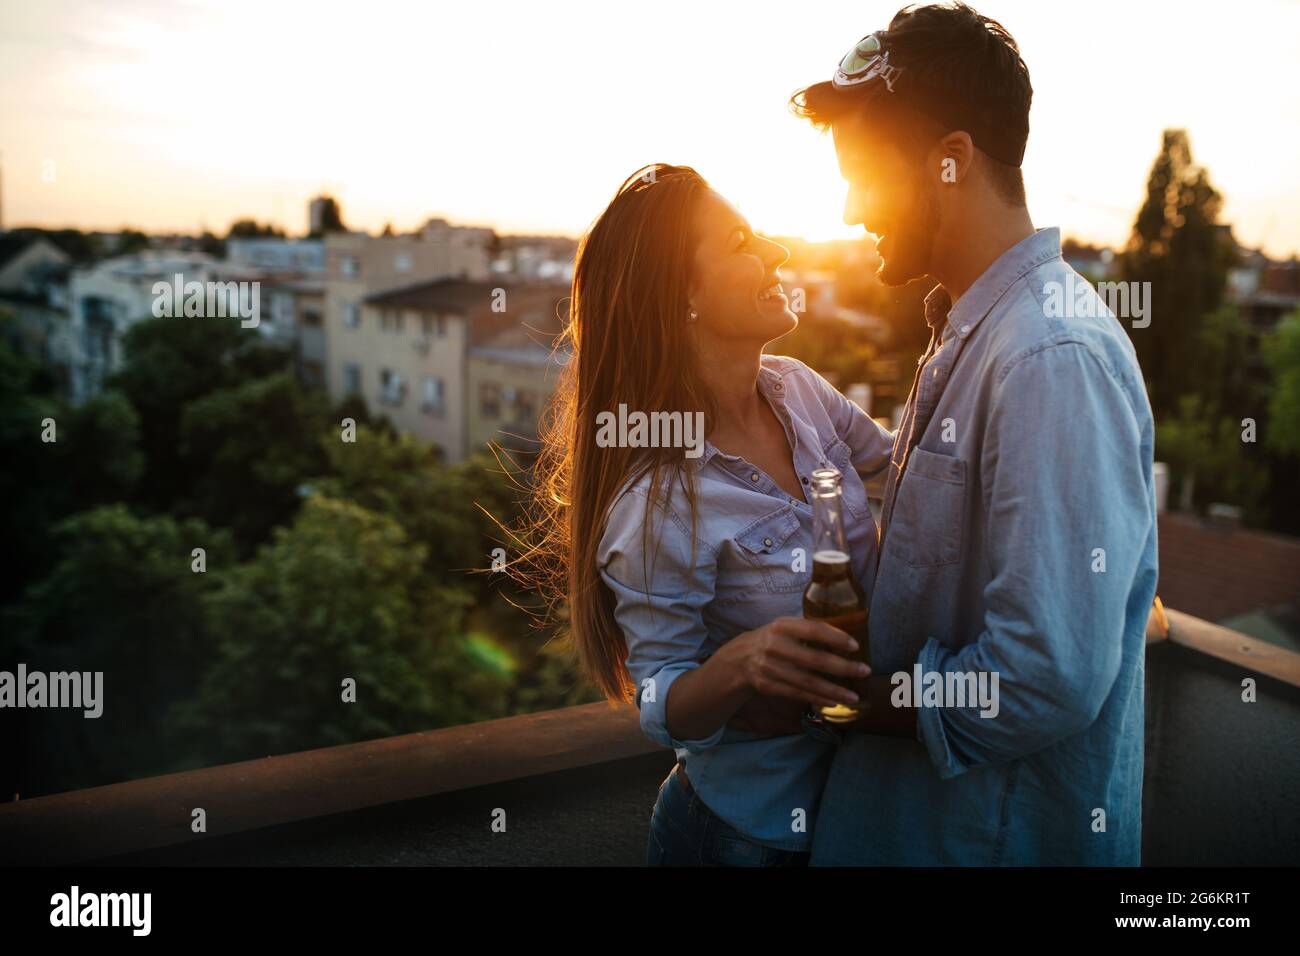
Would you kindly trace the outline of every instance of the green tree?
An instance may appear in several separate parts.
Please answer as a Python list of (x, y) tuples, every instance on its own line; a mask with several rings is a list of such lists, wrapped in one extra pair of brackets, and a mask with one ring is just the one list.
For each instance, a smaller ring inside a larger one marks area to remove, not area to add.
[[(30, 587), (19, 604), (5, 612), (0, 660), (25, 662), (29, 670), (103, 672), (103, 711), (101, 717), (87, 720), (78, 712), (26, 714), (27, 760), (16, 789), (25, 794), (48, 793), (169, 771), (178, 748), (163, 718), (172, 705), (189, 697), (199, 685), (210, 640), (203, 600), (234, 558), (228, 535), (195, 520), (177, 521), (169, 517), (139, 517), (119, 503), (72, 516), (55, 526), (60, 558), (48, 574)], [(205, 572), (195, 571), (195, 548), (203, 548)]]
[(486, 451), (452, 467), (442, 463), (441, 454), (432, 446), (413, 437), (383, 432), (358, 424), (355, 442), (341, 442), (336, 435), (328, 435), (324, 444), (329, 474), (311, 484), (323, 494), (348, 500), (398, 521), (411, 537), (426, 546), (426, 573), (440, 579), (459, 573), (468, 587), (473, 581), (466, 572), (490, 566), (492, 545), (505, 542), (496, 524), (511, 521), (517, 516), (519, 494), (505, 468)]
[(66, 499), (63, 514), (128, 499), (132, 494), (144, 470), (144, 457), (140, 447), (140, 421), (134, 408), (121, 392), (109, 390), (92, 396), (80, 405), (64, 409), (61, 417), (58, 446), (58, 465), (61, 475), (60, 488)]
[(141, 231), (129, 228), (124, 228), (119, 233), (116, 244), (113, 249), (113, 255), (128, 255), (147, 250), (150, 245), (149, 237)]
[(1243, 442), (1243, 425), (1240, 417), (1217, 413), (1203, 395), (1183, 395), (1176, 413), (1156, 422), (1157, 457), (1170, 465), (1171, 493), (1182, 497), (1184, 488), (1191, 489), (1193, 505), (1197, 508), (1216, 501), (1242, 506), (1249, 520), (1258, 521), (1261, 516), (1262, 501), (1269, 484), (1269, 474), (1258, 443)]
[[(291, 527), (279, 530), (255, 558), (227, 575), (208, 605), (217, 638), (213, 664), (195, 701), (177, 706), (174, 719), (202, 745), (202, 763), (320, 747), (461, 723), (500, 713), (507, 682), (493, 667), (477, 665), (466, 643), (461, 621), (469, 599), (461, 591), (424, 575), (425, 548), (412, 542), (396, 521), (358, 505), (315, 494), (307, 500)], [(355, 680), (356, 702), (343, 701), (343, 681)]]
[(310, 233), (310, 238), (319, 238), (331, 233), (346, 232), (347, 229), (342, 220), (340, 207), (336, 200), (331, 197), (323, 197), (324, 203), (319, 227)]
[(270, 224), (262, 225), (251, 219), (246, 218), (233, 222), (228, 232), (227, 240), (233, 238), (284, 238), (283, 230)]
[(331, 439), (326, 442), (331, 474), (312, 483), (314, 488), (329, 497), (349, 500), (397, 522), (426, 550), (422, 572), (427, 580), (451, 583), (474, 598), (468, 619), (472, 656), (482, 665), (496, 661), (499, 675), (509, 688), (509, 699), (499, 714), (525, 712), (600, 699), (576, 673), (572, 656), (554, 641), (554, 628), (540, 625), (535, 596), (523, 590), (507, 573), (492, 573), (494, 558), (514, 561), (522, 545), (503, 529), (516, 526), (525, 477), (510, 463), (483, 451), (456, 465), (443, 465), (438, 451), (415, 439), (358, 427), (355, 444)]
[(0, 336), (0, 455), (5, 465), (0, 471), (0, 498), (5, 503), (0, 515), (0, 532), (15, 567), (22, 569), (23, 575), (4, 575), (0, 583), (0, 602), (7, 602), (21, 590), (24, 578), (32, 566), (45, 567), (50, 555), (48, 529), (60, 514), (58, 456), (58, 445), (42, 441), (47, 421), (54, 420), (56, 437), (60, 407), (52, 395), (39, 393), (35, 387), (39, 372), (38, 366), (12, 350), (7, 336)]
[(268, 344), (255, 330), (243, 329), (236, 320), (185, 318), (158, 318), (135, 323), (123, 338), (124, 364), (108, 383), (127, 397), (139, 417), (145, 466), (136, 500), (155, 511), (174, 511), (201, 476), (195, 470), (202, 460), (185, 458), (182, 452), (182, 420), (189, 402), (290, 368), (286, 351)]
[(1227, 273), (1236, 255), (1217, 221), (1222, 201), (1204, 169), (1193, 162), (1189, 140), (1185, 130), (1165, 130), (1160, 151), (1148, 177), (1147, 196), (1137, 216), (1128, 246), (1121, 258), (1121, 276), (1124, 281), (1149, 282), (1152, 313), (1149, 327), (1130, 331), (1147, 383), (1156, 417), (1178, 411), (1180, 397), (1191, 389), (1190, 367), (1195, 364), (1198, 335), (1206, 317), (1214, 313), (1222, 302)]
[(321, 398), (300, 388), (290, 373), (282, 372), (215, 391), (185, 404), (180, 425), (180, 450), (186, 473), (194, 476), (186, 500), (186, 509), (209, 522), (227, 525), (244, 551), (265, 540), (273, 527), (289, 522), (298, 506), (300, 488), (307, 478), (320, 473), (326, 464), (319, 438), (326, 428), (326, 406)]
[(1264, 338), (1261, 344), (1261, 351), (1272, 372), (1274, 381), (1269, 406), (1269, 422), (1264, 439), (1267, 446), (1279, 454), (1292, 457), (1300, 457), (1300, 311), (1285, 316), (1272, 333)]
[(56, 554), (56, 544), (49, 531), (64, 516), (130, 495), (142, 471), (138, 418), (130, 405), (120, 394), (105, 392), (74, 408), (55, 398), (39, 365), (13, 352), (6, 337), (0, 335), (0, 454), (6, 465), (0, 473), (0, 492), (5, 504), (0, 530), (13, 566), (21, 571), (0, 581), (0, 605), (18, 597), (26, 583), (47, 572)]

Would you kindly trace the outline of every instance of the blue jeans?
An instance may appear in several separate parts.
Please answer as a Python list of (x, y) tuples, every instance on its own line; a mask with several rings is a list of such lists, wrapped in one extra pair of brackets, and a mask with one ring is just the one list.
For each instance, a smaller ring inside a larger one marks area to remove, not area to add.
[(807, 866), (809, 853), (774, 848), (755, 842), (742, 834), (713, 813), (696, 794), (679, 762), (661, 784), (651, 820), (647, 852), (647, 866)]

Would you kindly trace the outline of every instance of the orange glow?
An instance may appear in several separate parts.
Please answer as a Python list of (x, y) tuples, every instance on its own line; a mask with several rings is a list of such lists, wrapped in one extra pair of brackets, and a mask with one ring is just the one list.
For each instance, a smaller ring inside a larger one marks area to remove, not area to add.
[[(652, 160), (694, 165), (764, 231), (823, 239), (855, 235), (839, 221), (844, 191), (829, 142), (789, 114), (785, 101), (797, 87), (826, 77), (846, 48), (870, 30), (885, 26), (898, 4), (684, 3), (675, 11), (639, 3), (429, 4), (376, 0), (363, 6), (236, 1), (32, 4), (0, 0), (0, 142), (4, 155), (4, 223), (223, 232), (234, 218), (251, 217), (302, 233), (307, 199), (324, 189), (336, 193), (349, 226), (412, 228), (432, 214), (509, 231), (579, 233), (629, 172)], [(1208, 167), (1239, 239), (1283, 256), (1300, 247), (1300, 86), (1293, 78), (1300, 57), (1300, 4), (1256, 0), (1227, 4), (1099, 2), (1072, 6), (993, 0), (976, 6), (1007, 24), (1020, 42), (1036, 87), (1025, 173), (1035, 222), (1087, 240), (1120, 244), (1127, 236), (1164, 126), (1187, 127), (1196, 159)]]

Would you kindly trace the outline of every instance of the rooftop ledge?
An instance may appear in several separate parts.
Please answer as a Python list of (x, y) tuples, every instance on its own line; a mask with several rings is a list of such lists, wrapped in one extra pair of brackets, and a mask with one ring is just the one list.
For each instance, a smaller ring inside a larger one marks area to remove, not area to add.
[[(642, 736), (634, 709), (597, 703), (125, 782), (0, 805), (0, 865), (58, 865), (78, 863), (187, 864), (638, 864), (656, 789), (675, 758)], [(1165, 622), (1154, 612), (1148, 632), (1144, 863), (1236, 864), (1300, 862), (1300, 764), (1294, 742), (1300, 735), (1300, 655), (1173, 610)], [(1258, 703), (1241, 705), (1242, 677), (1258, 677)], [(490, 815), (499, 807), (507, 811), (507, 833), (493, 834)], [(191, 812), (205, 809), (209, 832), (191, 833)]]

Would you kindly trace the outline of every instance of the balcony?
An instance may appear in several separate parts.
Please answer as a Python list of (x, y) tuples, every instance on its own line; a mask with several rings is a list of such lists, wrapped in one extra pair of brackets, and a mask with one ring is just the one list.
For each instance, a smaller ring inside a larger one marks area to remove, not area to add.
[[(674, 758), (642, 737), (632, 708), (594, 704), (268, 758), (20, 801), (0, 806), (0, 864), (231, 865), (637, 865), (642, 862), (649, 814), (660, 782)], [(1300, 852), (1300, 654), (1171, 610), (1166, 634), (1148, 635), (1143, 859), (1146, 865), (1295, 865)], [(198, 806), (206, 810), (208, 833), (191, 834), (191, 811)], [(1248, 676), (1257, 682), (1257, 703), (1243, 704), (1241, 681)], [(506, 832), (494, 834), (491, 824), (497, 808), (506, 811)]]

